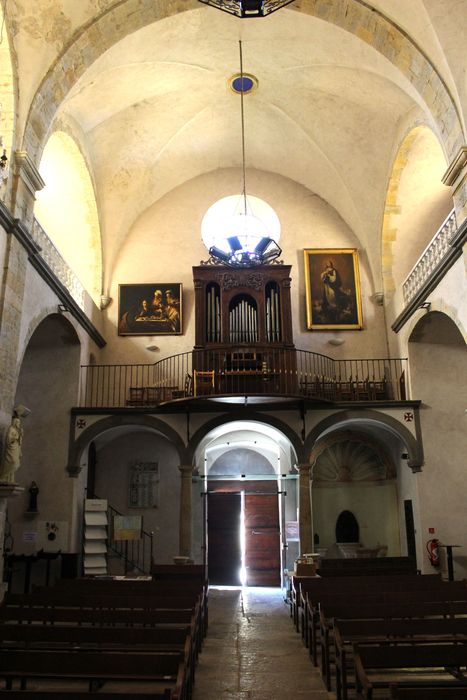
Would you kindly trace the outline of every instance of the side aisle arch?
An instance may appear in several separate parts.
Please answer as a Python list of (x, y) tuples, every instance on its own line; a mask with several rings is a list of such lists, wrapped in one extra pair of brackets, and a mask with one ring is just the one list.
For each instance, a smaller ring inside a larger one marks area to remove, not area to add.
[(400, 439), (406, 445), (408, 456), (408, 466), (415, 472), (421, 471), (424, 461), (422, 444), (416, 415), (415, 418), (417, 437), (397, 419), (392, 416), (373, 410), (362, 409), (358, 411), (348, 410), (341, 411), (329, 416), (320, 422), (311, 430), (306, 439), (303, 452), (309, 457), (312, 453), (316, 442), (326, 431), (354, 428), (360, 432), (365, 424), (377, 426)]

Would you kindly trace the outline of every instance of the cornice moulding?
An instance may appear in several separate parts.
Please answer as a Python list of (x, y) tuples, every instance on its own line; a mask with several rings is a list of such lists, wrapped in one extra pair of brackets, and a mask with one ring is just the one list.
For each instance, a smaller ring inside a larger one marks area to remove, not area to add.
[(467, 164), (467, 146), (465, 145), (460, 148), (458, 153), (447, 169), (442, 178), (443, 184), (447, 186), (453, 186), (461, 175), (464, 169)]
[(38, 191), (43, 189), (46, 185), (34, 163), (26, 151), (15, 151), (15, 161), (19, 175), (30, 192), (33, 196)]

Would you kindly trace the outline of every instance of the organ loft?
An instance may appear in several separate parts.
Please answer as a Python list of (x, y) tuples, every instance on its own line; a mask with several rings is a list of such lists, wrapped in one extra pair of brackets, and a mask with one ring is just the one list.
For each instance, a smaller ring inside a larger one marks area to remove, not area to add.
[(193, 267), (196, 318), (194, 370), (195, 389), (201, 381), (209, 383), (220, 393), (266, 393), (269, 387), (273, 394), (285, 389), (284, 382), (290, 383), (290, 373), (294, 371), (293, 337), (290, 292), (290, 276), (291, 266), (279, 264), (233, 269), (222, 265)]

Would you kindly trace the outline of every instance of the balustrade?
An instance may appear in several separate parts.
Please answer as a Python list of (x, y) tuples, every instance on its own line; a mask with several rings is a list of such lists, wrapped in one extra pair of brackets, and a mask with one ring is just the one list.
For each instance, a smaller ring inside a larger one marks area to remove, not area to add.
[(31, 233), (34, 240), (40, 248), (40, 255), (46, 263), (55, 276), (64, 286), (81, 309), (84, 310), (84, 295), (85, 291), (83, 286), (75, 274), (67, 264), (38, 221), (34, 218)]
[(445, 257), (449, 249), (450, 243), (457, 229), (457, 225), (455, 211), (452, 210), (424, 251), (403, 284), (403, 294), (404, 302), (407, 306), (422, 287), (434, 273)]

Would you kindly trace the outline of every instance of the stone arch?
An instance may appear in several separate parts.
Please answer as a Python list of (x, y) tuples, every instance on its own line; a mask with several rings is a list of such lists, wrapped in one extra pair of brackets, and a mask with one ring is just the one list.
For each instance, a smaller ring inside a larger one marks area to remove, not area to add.
[[(16, 100), (16, 94), (15, 77), (6, 20), (4, 13), (5, 3), (0, 8), (0, 23), (3, 28), (2, 41), (0, 45), (0, 113), (2, 125), (2, 140), (0, 144), (0, 157), (4, 150), (7, 157), (11, 160), (11, 155), (15, 147), (14, 135), (16, 120), (15, 116), (16, 112), (15, 104)], [(9, 166), (7, 169), (0, 174), (0, 199), (6, 201), (7, 193), (12, 186), (11, 177), (8, 181), (8, 176)]]
[(72, 329), (76, 337), (76, 342), (81, 344), (81, 340), (74, 324), (70, 320), (70, 319), (60, 314), (57, 314), (57, 305), (49, 306), (43, 309), (30, 320), (24, 339), (21, 350), (18, 354), (17, 365), (17, 372), (19, 373), (27, 348), (32, 337), (39, 326), (45, 319), (52, 316), (56, 316), (62, 319), (64, 323)]
[[(363, 0), (349, 0), (345, 3), (332, 1), (324, 4), (319, 0), (309, 0), (304, 6), (295, 6), (294, 10), (333, 24), (353, 34), (372, 47), (397, 67), (418, 93), (432, 114), (449, 160), (453, 159), (463, 142), (462, 126), (456, 105), (441, 77), (425, 55), (403, 30), (376, 9), (367, 5)], [(139, 0), (128, 0), (118, 4), (104, 13), (94, 22), (88, 25), (74, 38), (57, 59), (44, 79), (31, 104), (23, 140), (23, 147), (37, 163), (55, 112), (64, 97), (92, 63), (113, 44), (144, 26), (176, 14), (200, 8), (196, 0), (186, 0), (182, 9), (176, 0), (167, 0), (142, 6)], [(62, 65), (70, 66), (69, 70), (63, 72)]]
[(301, 441), (297, 434), (286, 424), (270, 415), (265, 415), (254, 412), (248, 412), (248, 414), (242, 413), (234, 413), (217, 417), (207, 422), (201, 427), (196, 432), (191, 438), (186, 449), (186, 464), (190, 464), (194, 462), (195, 454), (198, 447), (203, 438), (209, 434), (214, 429), (228, 423), (233, 423), (237, 421), (246, 422), (260, 423), (268, 425), (274, 428), (283, 434), (290, 442), (296, 454), (298, 463), (302, 463), (303, 450), (303, 446)]
[(349, 410), (340, 411), (320, 421), (307, 435), (303, 449), (306, 456), (305, 460), (308, 464), (313, 451), (315, 444), (325, 431), (344, 429), (354, 424), (360, 431), (365, 423), (377, 424), (401, 440), (407, 449), (408, 459), (407, 464), (414, 472), (420, 471), (423, 464), (423, 448), (421, 442), (399, 421), (391, 416), (371, 409), (360, 409), (359, 411)]
[(45, 182), (45, 187), (37, 193), (34, 211), (35, 216), (63, 257), (98, 306), (102, 289), (102, 250), (98, 210), (92, 175), (85, 157), (74, 134), (59, 128), (52, 132), (43, 150), (39, 171)]
[[(463, 338), (467, 346), (467, 327), (460, 316), (461, 309), (452, 304), (448, 304), (445, 300), (438, 298), (436, 299), (430, 299), (430, 309), (429, 313), (437, 313), (442, 314), (449, 318), (456, 326), (460, 334)], [(424, 317), (423, 315), (420, 319), (419, 315), (418, 317), (412, 318), (409, 327), (408, 338), (411, 338), (419, 323)]]
[[(103, 433), (113, 428), (120, 427), (144, 427), (159, 434), (172, 444), (180, 458), (180, 464), (184, 464), (184, 453), (185, 449), (182, 440), (177, 432), (162, 420), (150, 415), (113, 415), (100, 419), (93, 423), (80, 434), (78, 438), (70, 442), (67, 471), (71, 477), (78, 477), (81, 471), (83, 458), (90, 443)], [(80, 420), (82, 416), (72, 417), (75, 425), (77, 420)]]
[[(398, 289), (414, 264), (453, 207), (450, 189), (442, 184), (441, 179), (446, 167), (446, 161), (439, 142), (432, 129), (425, 125), (417, 125), (405, 134), (394, 159), (387, 190), (382, 231), (382, 274), (385, 293), (392, 294)], [(400, 248), (403, 244), (405, 246), (402, 256)], [(410, 236), (404, 234), (410, 229)]]
[[(346, 445), (346, 458), (350, 461), (346, 464), (344, 474), (340, 470), (341, 465), (336, 461), (332, 466), (331, 473), (325, 474), (321, 473), (318, 477), (324, 480), (344, 481), (358, 479), (368, 480), (393, 479), (397, 477), (397, 470), (387, 451), (378, 439), (363, 432), (348, 429), (338, 430), (328, 433), (314, 445), (310, 458), (310, 462), (312, 466), (312, 479), (317, 480), (317, 461), (323, 454), (342, 444)], [(365, 465), (360, 464), (362, 453), (362, 447), (365, 452)]]

